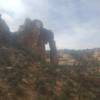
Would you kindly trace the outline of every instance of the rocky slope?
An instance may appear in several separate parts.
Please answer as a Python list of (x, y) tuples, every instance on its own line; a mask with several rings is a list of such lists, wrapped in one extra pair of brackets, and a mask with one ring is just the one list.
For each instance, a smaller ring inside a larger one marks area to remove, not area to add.
[(85, 70), (83, 66), (91, 67), (92, 66), (87, 64), (82, 63), (82, 65), (78, 66), (79, 65), (69, 66), (68, 65), (64, 66), (50, 65), (46, 63), (34, 55), (35, 54), (22, 48), (17, 48), (13, 47), (9, 46), (11, 47), (4, 47), (0, 48), (0, 100), (67, 100), (98, 100), (100, 91), (100, 78), (99, 73), (91, 73)]
[[(81, 51), (74, 52), (70, 51), (68, 55), (64, 56), (63, 56), (66, 62), (66, 58), (68, 62), (64, 65), (59, 65), (49, 64), (43, 59), (41, 59), (41, 57), (35, 53), (34, 54), (34, 49), (30, 49), (24, 46), (16, 41), (15, 35), (15, 33), (13, 37), (9, 32), (9, 31), (8, 27), (6, 32), (6, 27), (4, 29), (0, 27), (1, 28), (0, 33), (0, 100), (99, 100), (100, 96), (100, 72), (97, 70), (100, 68), (100, 64), (99, 60), (93, 58), (97, 58), (98, 53), (94, 53), (94, 57), (92, 54), (91, 56), (91, 52), (79, 52)], [(3, 20), (1, 19), (0, 19), (1, 22)], [(6, 26), (6, 24), (2, 25)], [(74, 64), (72, 64), (73, 62), (74, 60)], [(62, 53), (61, 56), (63, 55)]]

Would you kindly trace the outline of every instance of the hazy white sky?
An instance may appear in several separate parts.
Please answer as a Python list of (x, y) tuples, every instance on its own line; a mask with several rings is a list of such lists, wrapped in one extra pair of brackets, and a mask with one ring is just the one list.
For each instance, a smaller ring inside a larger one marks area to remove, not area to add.
[(26, 17), (30, 17), (32, 19), (39, 19), (43, 21), (46, 28), (53, 30), (54, 32), (56, 43), (58, 48), (78, 49), (91, 48), (93, 48), (100, 47), (100, 0), (0, 0), (0, 12), (7, 23), (12, 31), (16, 31), (18, 29), (19, 25), (23, 24), (23, 22)]

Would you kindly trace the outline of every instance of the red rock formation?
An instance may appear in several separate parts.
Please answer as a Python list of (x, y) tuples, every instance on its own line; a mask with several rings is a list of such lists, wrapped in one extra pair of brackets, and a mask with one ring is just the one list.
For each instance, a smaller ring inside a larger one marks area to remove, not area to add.
[(42, 47), (42, 51), (46, 52), (45, 51), (45, 44), (49, 43), (50, 51), (50, 62), (53, 64), (57, 64), (58, 62), (57, 55), (57, 51), (54, 39), (54, 35), (53, 32), (44, 28), (42, 28), (40, 32), (40, 36), (39, 40)]
[(26, 20), (23, 26), (21, 26), (21, 29), (19, 31), (20, 34), (19, 35), (18, 41), (23, 45), (24, 45), (29, 48), (34, 50), (37, 54), (41, 56), (42, 59), (46, 59), (46, 53), (45, 46), (48, 42), (49, 43), (50, 49), (50, 61), (52, 64), (56, 64), (58, 63), (57, 56), (57, 51), (54, 39), (54, 35), (52, 31), (51, 33), (51, 31), (44, 28), (43, 27), (43, 23), (41, 21), (37, 20), (35, 20), (31, 21), (30, 19), (26, 19)]

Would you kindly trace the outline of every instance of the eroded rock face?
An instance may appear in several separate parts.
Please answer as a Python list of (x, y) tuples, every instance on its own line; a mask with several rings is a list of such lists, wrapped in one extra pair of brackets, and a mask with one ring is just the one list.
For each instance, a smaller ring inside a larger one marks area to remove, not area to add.
[[(48, 30), (44, 28), (43, 27), (40, 31), (39, 42), (41, 43), (39, 43), (41, 46), (41, 51), (44, 51), (45, 53), (45, 44), (47, 44), (48, 42), (50, 49), (50, 63), (53, 64), (57, 64), (58, 63), (57, 54), (57, 50), (56, 45), (54, 39), (54, 33), (50, 30)], [(41, 54), (42, 54), (42, 53), (41, 52)]]
[(54, 35), (52, 31), (48, 30), (43, 27), (43, 23), (41, 21), (37, 20), (33, 20), (33, 21), (29, 19), (26, 19), (25, 23), (23, 24), (25, 25), (22, 25), (18, 33), (21, 33), (18, 35), (18, 39), (17, 39), (19, 43), (34, 51), (36, 53), (41, 56), (41, 59), (46, 60), (46, 53), (45, 46), (48, 42), (49, 43), (50, 49), (50, 61), (52, 64), (56, 64), (58, 63), (57, 56), (57, 51), (54, 39)]
[(50, 49), (50, 57), (49, 55), (50, 63), (53, 64), (57, 64), (58, 62), (57, 55), (57, 51), (54, 39), (54, 35), (53, 32), (43, 27), (43, 23), (39, 20), (32, 20), (27, 18), (24, 23), (24, 25), (21, 25), (20, 30), (19, 28), (18, 32), (15, 32), (18, 34), (11, 34), (11, 31), (10, 33), (9, 28), (4, 20), (0, 17), (0, 45), (1, 47), (4, 46), (6, 47), (12, 44), (18, 44), (23, 47), (31, 51), (35, 51), (33, 52), (38, 55), (42, 60), (46, 61), (47, 57), (45, 46), (48, 42)]
[(3, 46), (8, 46), (10, 42), (10, 38), (11, 34), (10, 33), (9, 28), (6, 23), (1, 17), (0, 15), (0, 47)]

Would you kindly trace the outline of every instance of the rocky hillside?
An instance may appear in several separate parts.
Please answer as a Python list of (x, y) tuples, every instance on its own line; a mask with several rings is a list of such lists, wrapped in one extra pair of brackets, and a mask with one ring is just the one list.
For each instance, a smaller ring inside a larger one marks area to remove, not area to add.
[[(5, 31), (5, 27), (4, 30), (0, 31), (0, 81), (0, 100), (99, 100), (100, 96), (100, 73), (98, 70), (100, 67), (100, 62), (91, 58), (95, 58), (97, 54), (94, 53), (95, 57), (89, 54), (88, 56), (87, 53), (82, 53), (78, 51), (76, 52), (71, 53), (66, 56), (65, 55), (62, 57), (69, 59), (73, 59), (72, 62), (68, 63), (65, 65), (48, 64), (47, 62), (34, 52), (34, 49), (30, 49), (17, 42), (15, 37), (10, 35), (9, 30)], [(72, 65), (73, 61), (76, 62), (77, 60), (77, 63), (73, 64)], [(62, 53), (61, 56), (63, 55)]]
[[(69, 66), (68, 65), (64, 66), (50, 65), (43, 61), (32, 52), (29, 51), (25, 49), (14, 46), (15, 47), (9, 46), (11, 47), (4, 47), (0, 48), (0, 100), (67, 100), (98, 100), (100, 92), (100, 73), (96, 72), (91, 73), (88, 69), (85, 69), (84, 71), (84, 67), (89, 68), (87, 67), (91, 67), (91, 65), (88, 65), (92, 62), (87, 63), (83, 62), (79, 65)], [(92, 67), (93, 66), (98, 63), (92, 63)]]
[[(42, 96), (43, 97), (49, 98), (53, 93), (53, 90), (55, 82), (56, 77), (54, 77), (56, 74), (52, 68), (53, 66), (49, 67), (51, 66), (47, 64), (35, 56), (33, 53), (21, 48), (22, 49), (19, 49), (11, 47), (4, 47), (0, 48), (0, 100), (41, 100)], [(47, 100), (46, 98), (45, 100)]]

